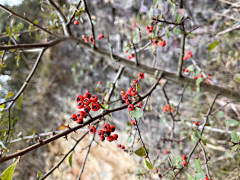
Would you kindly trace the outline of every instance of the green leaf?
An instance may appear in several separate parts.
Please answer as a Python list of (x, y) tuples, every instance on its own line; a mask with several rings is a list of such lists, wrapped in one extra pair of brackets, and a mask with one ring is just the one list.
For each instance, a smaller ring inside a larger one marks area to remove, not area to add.
[(143, 111), (136, 107), (135, 108), (133, 111), (130, 111), (131, 116), (136, 117), (134, 118), (139, 118), (143, 116)]
[(191, 175), (186, 172), (185, 171), (186, 177), (187, 175), (188, 180), (195, 180)]
[(170, 164), (171, 168), (173, 166), (172, 163), (172, 162), (169, 156), (168, 155), (168, 160)]
[(69, 163), (72, 168), (72, 157), (73, 153), (71, 153), (69, 157)]
[(7, 28), (7, 32), (10, 37), (13, 37), (9, 26)]
[(201, 167), (200, 162), (200, 158), (196, 159), (195, 160), (195, 167), (198, 173), (204, 173), (204, 172)]
[(17, 104), (18, 109), (20, 110), (21, 108), (21, 103), (23, 94), (22, 93), (18, 99)]
[(238, 149), (239, 145), (235, 145), (232, 149), (232, 153), (233, 152), (237, 149)]
[(179, 162), (183, 161), (182, 160), (182, 157), (177, 155), (172, 157), (174, 158), (173, 159), (175, 163), (175, 167), (176, 165), (178, 169), (179, 167)]
[(194, 37), (194, 34), (193, 33), (189, 33), (188, 36), (193, 37)]
[(199, 86), (200, 84), (203, 80), (203, 78), (199, 77), (196, 81), (196, 86)]
[(179, 23), (181, 21), (182, 17), (182, 15), (180, 14), (176, 14), (176, 19), (175, 23)]
[(203, 180), (205, 176), (205, 175), (204, 171), (203, 173), (197, 173), (195, 176), (195, 180)]
[(140, 42), (140, 39), (139, 36), (140, 38), (139, 33), (140, 33), (139, 28), (135, 27), (134, 29), (133, 42), (135, 44), (136, 44)]
[(37, 40), (41, 40), (40, 35), (39, 37), (38, 33), (36, 33), (36, 38)]
[(35, 20), (34, 23), (37, 24), (38, 24), (38, 20)]
[(180, 35), (186, 33), (177, 27), (176, 26), (173, 30), (173, 33), (177, 35)]
[(9, 92), (5, 98), (6, 99), (10, 98), (14, 96), (14, 93), (13, 92)]
[(226, 127), (227, 126), (231, 126), (234, 127), (239, 125), (240, 123), (239, 121), (232, 119), (227, 119), (225, 122)]
[(0, 109), (5, 107), (5, 104), (1, 104), (3, 105), (0, 105)]
[(2, 180), (12, 180), (12, 177), (16, 166), (19, 160), (19, 159), (16, 161), (10, 166), (2, 173)]
[(168, 38), (171, 36), (168, 28), (165, 30), (165, 34), (167, 35), (167, 39)]
[(217, 115), (219, 118), (223, 118), (224, 116), (224, 112), (223, 111), (219, 111), (218, 110)]
[(237, 131), (233, 131), (231, 132), (231, 136), (232, 138), (234, 143), (238, 143), (239, 142), (239, 138), (236, 132)]
[(95, 25), (97, 25), (97, 22), (94, 20), (92, 20), (92, 23)]
[(210, 52), (218, 45), (218, 41), (216, 41), (212, 43), (209, 47), (209, 52)]
[(42, 174), (38, 169), (37, 178), (40, 179), (41, 179)]
[(128, 137), (127, 142), (130, 143), (132, 142), (132, 138), (130, 137)]
[(24, 26), (24, 24), (23, 23), (19, 23), (17, 26), (18, 32), (20, 32), (20, 31)]
[[(143, 147), (141, 147), (137, 150), (133, 152), (138, 156), (143, 157), (147, 156), (146, 155), (145, 151)], [(146, 149), (149, 154), (149, 150), (147, 147)]]
[(195, 135), (195, 138), (196, 136), (199, 140), (201, 137), (201, 135), (199, 131), (196, 131), (194, 135)]
[(151, 162), (149, 162), (145, 159), (146, 166), (147, 166), (150, 171), (151, 169), (152, 171), (153, 167), (150, 163)]
[(137, 89), (140, 90), (141, 90), (141, 87), (138, 83), (137, 85)]

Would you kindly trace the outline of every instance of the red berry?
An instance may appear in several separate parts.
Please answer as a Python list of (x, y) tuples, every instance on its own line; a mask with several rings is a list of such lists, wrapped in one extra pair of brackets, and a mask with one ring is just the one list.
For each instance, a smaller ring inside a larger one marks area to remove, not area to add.
[(100, 38), (104, 38), (104, 34), (99, 35), (102, 37)]
[(125, 146), (123, 145), (122, 144), (121, 149), (125, 149)]
[(128, 98), (128, 94), (127, 96), (126, 94), (122, 96), (122, 100), (125, 100), (125, 102)]
[(127, 53), (128, 53), (128, 50), (124, 51)]
[(106, 140), (110, 142), (114, 140), (114, 137), (112, 136), (108, 136)]
[(144, 28), (148, 31), (149, 30), (149, 26), (147, 26)]
[(148, 31), (148, 33), (152, 33), (153, 32), (150, 28)]
[(144, 74), (143, 73), (139, 73), (138, 76), (141, 80), (142, 79), (144, 78)]
[(149, 29), (152, 30), (153, 30), (153, 26), (149, 26)]
[(142, 105), (142, 103), (141, 100), (138, 104), (138, 108), (139, 106), (141, 109)]
[(92, 101), (88, 98), (85, 98), (83, 102), (87, 107), (91, 102)]
[(159, 44), (162, 48), (163, 47), (166, 45), (166, 42), (164, 41), (161, 42), (160, 40)]
[(82, 111), (79, 111), (77, 114), (78, 118), (83, 119), (85, 115), (86, 114)]
[(102, 130), (98, 130), (98, 136), (101, 136), (99, 137), (104, 136), (104, 132)]
[(185, 69), (185, 72), (189, 72), (189, 70), (187, 69)]
[(72, 114), (71, 117), (72, 120), (75, 121), (77, 120), (77, 115), (76, 114)]
[(75, 26), (76, 25), (79, 25), (79, 22), (78, 21), (74, 21)]
[(199, 77), (194, 77), (194, 79), (197, 79)]
[(156, 170), (153, 172), (158, 173), (158, 169), (154, 169)]
[(125, 102), (127, 103), (125, 104), (131, 104), (132, 102), (132, 100), (131, 99), (127, 99)]
[(210, 84), (210, 81), (207, 80), (207, 84)]
[(92, 103), (93, 102), (97, 102), (98, 101), (98, 97), (96, 95), (92, 95), (90, 99)]
[(183, 60), (187, 60), (188, 58), (188, 56), (184, 56), (183, 59)]
[(131, 60), (133, 58), (130, 56), (128, 56), (128, 59)]
[(186, 53), (187, 55), (191, 54), (191, 51), (187, 51)]
[(103, 131), (108, 132), (110, 131), (110, 125), (107, 123), (102, 126)]
[(160, 175), (159, 173), (158, 175), (161, 180), (162, 176), (161, 173)]
[(199, 126), (199, 122), (195, 121), (194, 124), (197, 126)]
[(133, 82), (135, 84), (139, 83), (138, 82), (138, 79), (134, 79)]
[(84, 97), (80, 95), (78, 95), (77, 97), (76, 95), (75, 101), (78, 102), (85, 100), (84, 99)]
[(84, 109), (84, 113), (89, 113), (91, 109), (90, 110), (90, 106), (85, 106)]
[(185, 161), (183, 161), (182, 164), (183, 166), (187, 166), (189, 164)]
[(199, 77), (203, 77), (202, 73), (200, 76), (199, 74)]
[(134, 58), (136, 56), (133, 54), (131, 54), (131, 57)]
[(97, 83), (100, 85), (103, 83), (100, 81)]
[(194, 87), (194, 90), (196, 90), (196, 87)]
[(83, 124), (83, 119), (79, 118), (78, 118), (76, 122), (79, 124)]
[(188, 159), (187, 158), (186, 155), (183, 155), (182, 158), (184, 160)]
[(100, 36), (98, 36), (98, 38), (100, 41), (102, 37)]
[(117, 147), (121, 148), (121, 144), (117, 144)]
[(207, 177), (205, 177), (204, 180), (209, 180), (209, 178)]
[(183, 73), (186, 71), (183, 69), (182, 72)]
[(117, 140), (118, 139), (118, 135), (116, 134), (111, 135), (113, 136), (114, 140)]
[(127, 92), (126, 90), (126, 95), (132, 96), (131, 95), (131, 91), (133, 90), (128, 90)]
[(84, 38), (84, 40), (87, 44), (89, 42), (88, 38)]
[(92, 106), (91, 107), (93, 111), (98, 111), (100, 109), (100, 105), (97, 103), (92, 103)]
[(164, 150), (164, 154), (168, 154), (168, 151), (166, 150)]
[(134, 105), (133, 104), (129, 104), (128, 106), (128, 110), (131, 111), (135, 110), (134, 109)]
[(94, 45), (96, 43), (94, 39), (93, 42)]
[(131, 92), (131, 95), (134, 96), (138, 93), (137, 92), (134, 88)]
[(133, 125), (135, 125), (135, 120), (132, 120), (131, 123)]
[(115, 131), (115, 127), (116, 126), (112, 125), (110, 127), (110, 132), (114, 132)]
[(89, 93), (85, 93), (84, 96), (84, 98), (89, 98), (90, 99), (91, 98), (91, 94)]
[(90, 126), (89, 132), (90, 134), (94, 134), (96, 131), (96, 129), (93, 125), (91, 128)]
[(93, 37), (91, 36), (89, 37), (90, 41), (93, 41)]
[(105, 137), (104, 136), (100, 136), (100, 140), (103, 141), (105, 140)]
[(78, 102), (77, 104), (77, 108), (80, 109), (82, 109), (84, 107), (84, 103), (82, 102)]

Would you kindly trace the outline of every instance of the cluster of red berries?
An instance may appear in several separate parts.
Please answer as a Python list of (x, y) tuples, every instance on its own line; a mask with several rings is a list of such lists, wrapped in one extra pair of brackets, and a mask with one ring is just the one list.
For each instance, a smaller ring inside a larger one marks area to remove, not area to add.
[(91, 35), (88, 39), (85, 35), (82, 35), (82, 37), (87, 44), (89, 41), (93, 43), (94, 45), (96, 43), (92, 36)]
[[(208, 74), (206, 80), (207, 83), (210, 84), (210, 81), (208, 80), (210, 80), (212, 75), (210, 74)], [(201, 75), (194, 77), (195, 80), (199, 78), (199, 77), (202, 78), (203, 78), (203, 74), (199, 74)]]
[(186, 160), (187, 160), (187, 156), (185, 155), (183, 155), (182, 158), (183, 162), (182, 160), (182, 165), (185, 166), (189, 165), (188, 164)]
[[(120, 92), (120, 94), (122, 97), (122, 103), (124, 103), (128, 104), (128, 109), (129, 111), (133, 111), (134, 109), (134, 104), (133, 106), (131, 97), (133, 97), (133, 100), (136, 101), (137, 99), (136, 94), (137, 96), (137, 90), (136, 90), (134, 85), (132, 85), (126, 92), (126, 93), (123, 91)], [(133, 82), (135, 84), (136, 84), (140, 81), (138, 80), (141, 79), (145, 78), (144, 77), (144, 74), (143, 73), (139, 73), (138, 75), (139, 79), (138, 79), (134, 79)], [(142, 102), (139, 102), (138, 105), (138, 107), (142, 107)]]
[(190, 53), (192, 52), (190, 51), (185, 52), (188, 54), (182, 58), (184, 59), (182, 60), (187, 60), (188, 58), (192, 58), (194, 56)]
[[(113, 141), (117, 140), (118, 139), (118, 135), (116, 134), (111, 135), (111, 133), (115, 131), (115, 127), (114, 125), (110, 125), (108, 123), (104, 124), (103, 123), (102, 130), (98, 130), (98, 135), (101, 141), (104, 141), (106, 137), (106, 140), (110, 142)], [(96, 130), (94, 132), (94, 128), (93, 130), (94, 134)], [(91, 131), (91, 128), (90, 129)]]
[(104, 34), (102, 34), (98, 36), (98, 38), (100, 41), (103, 37), (104, 39)]
[(165, 113), (169, 111), (171, 111), (171, 113), (174, 113), (175, 106), (173, 104), (171, 108), (170, 104), (166, 104), (168, 105), (162, 107), (162, 108), (164, 112)]
[(79, 25), (79, 21), (75, 20), (74, 23), (74, 25)]
[(163, 47), (167, 44), (166, 43), (163, 39), (162, 41), (161, 38), (159, 40), (153, 39), (152, 41), (155, 46), (158, 46), (158, 44), (162, 47)]
[(153, 31), (153, 26), (146, 26), (146, 28), (145, 29), (149, 32), (147, 33), (152, 33)]
[(81, 95), (76, 96), (75, 100), (77, 104), (77, 109), (83, 109), (76, 114), (72, 114), (71, 117), (72, 120), (75, 121), (80, 124), (83, 124), (83, 119), (88, 116), (90, 111), (98, 111), (100, 108), (100, 104), (96, 101), (98, 101), (98, 97), (96, 95), (92, 95), (88, 92), (86, 92), (83, 96)]
[[(135, 54), (133, 52), (130, 57), (129, 55), (128, 58), (130, 60), (135, 57)], [(126, 53), (128, 52), (127, 50)]]
[(123, 151), (125, 148), (125, 146), (120, 144), (117, 144), (117, 147), (122, 149)]
[[(155, 169), (154, 172), (157, 173), (158, 173), (158, 169)], [(162, 175), (160, 174), (158, 174), (159, 178), (162, 178)]]

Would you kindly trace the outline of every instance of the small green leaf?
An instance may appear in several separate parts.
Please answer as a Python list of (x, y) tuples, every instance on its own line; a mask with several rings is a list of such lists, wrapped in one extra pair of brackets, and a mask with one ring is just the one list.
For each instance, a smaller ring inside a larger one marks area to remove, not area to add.
[(218, 41), (216, 41), (212, 43), (209, 47), (209, 52), (210, 52), (218, 45)]
[(180, 14), (176, 14), (176, 19), (175, 23), (179, 23), (181, 21), (182, 17), (182, 15)]
[(173, 159), (175, 163), (175, 167), (176, 165), (178, 169), (179, 167), (179, 162), (183, 161), (182, 160), (182, 157), (177, 155), (172, 157), (174, 158)]
[(205, 175), (204, 171), (203, 173), (197, 173), (195, 176), (195, 180), (203, 180), (205, 176)]
[(35, 20), (34, 23), (37, 24), (38, 24), (38, 20)]
[(234, 127), (239, 125), (240, 123), (239, 121), (232, 119), (227, 119), (225, 122), (226, 127), (227, 126), (231, 126)]
[(97, 25), (97, 22), (94, 20), (92, 20), (92, 23), (95, 25)]
[(238, 149), (239, 145), (235, 145), (232, 149), (232, 153), (233, 152), (237, 149)]
[(172, 163), (172, 162), (169, 156), (168, 155), (168, 160), (170, 164), (171, 168), (173, 166)]
[(168, 28), (165, 30), (165, 34), (167, 35), (167, 39), (168, 38), (171, 36)]
[(141, 87), (138, 83), (137, 85), (137, 89), (140, 90), (141, 90)]
[(2, 173), (2, 180), (12, 180), (12, 177), (16, 166), (19, 160), (19, 159), (16, 161), (10, 166)]
[(149, 162), (145, 159), (146, 166), (147, 166), (150, 171), (151, 169), (152, 171), (153, 167), (150, 163), (151, 162)]
[[(143, 157), (147, 156), (146, 155), (145, 151), (143, 147), (141, 147), (137, 150), (133, 152), (138, 156)], [(149, 154), (149, 150), (147, 147), (146, 149)]]
[(9, 26), (7, 28), (7, 32), (10, 37), (13, 37)]
[(187, 175), (188, 180), (195, 180), (191, 175), (186, 172), (185, 171), (186, 177)]
[(6, 99), (10, 98), (14, 96), (14, 93), (13, 92), (9, 92), (5, 98)]
[(219, 118), (223, 118), (224, 116), (224, 112), (223, 111), (219, 111), (218, 110), (217, 115)]
[(41, 40), (40, 35), (39, 37), (38, 33), (36, 33), (36, 38), (37, 40)]
[(237, 131), (233, 131), (231, 132), (231, 136), (232, 138), (234, 143), (238, 143), (239, 142), (239, 138), (236, 132)]
[(37, 178), (40, 179), (41, 179), (42, 174), (38, 169)]
[(127, 142), (130, 143), (132, 142), (132, 138), (130, 137), (128, 137)]
[(133, 111), (130, 111), (131, 116), (136, 117), (134, 118), (139, 118), (143, 116), (143, 111), (136, 107), (135, 108)]
[(200, 77), (200, 79), (199, 77), (196, 81), (196, 86), (199, 86), (200, 84), (203, 80), (204, 79)]
[(193, 33), (189, 33), (188, 36), (193, 37), (194, 37), (194, 34)]
[(21, 103), (23, 96), (23, 95), (22, 93), (18, 99), (17, 104), (18, 109), (20, 110), (21, 108)]
[(199, 140), (201, 137), (201, 135), (199, 131), (196, 131), (194, 135), (195, 135), (195, 138), (196, 136)]
[(69, 163), (72, 168), (72, 157), (73, 153), (71, 153), (69, 157)]
[(0, 109), (5, 107), (5, 104), (1, 104), (3, 105), (0, 105)]
[(204, 172), (201, 167), (200, 162), (200, 158), (196, 159), (195, 160), (195, 167), (198, 173), (204, 173)]

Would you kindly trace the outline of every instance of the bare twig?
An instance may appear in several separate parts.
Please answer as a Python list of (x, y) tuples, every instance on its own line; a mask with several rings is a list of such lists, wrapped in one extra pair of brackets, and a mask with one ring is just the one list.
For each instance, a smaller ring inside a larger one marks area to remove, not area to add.
[(175, 114), (173, 117), (176, 117), (178, 114), (178, 110), (179, 112), (180, 105), (182, 101), (183, 95), (186, 88), (186, 86), (185, 84), (180, 95), (179, 101), (177, 107)]
[(208, 165), (208, 160), (207, 159), (205, 150), (200, 141), (199, 143), (200, 147), (203, 153), (205, 165), (206, 167), (206, 171), (209, 179), (211, 180), (211, 178)]
[(88, 16), (89, 21), (91, 28), (93, 39), (95, 40), (94, 26), (92, 21), (91, 16), (86, 3), (86, 0), (83, 0), (85, 8), (85, 10)]

